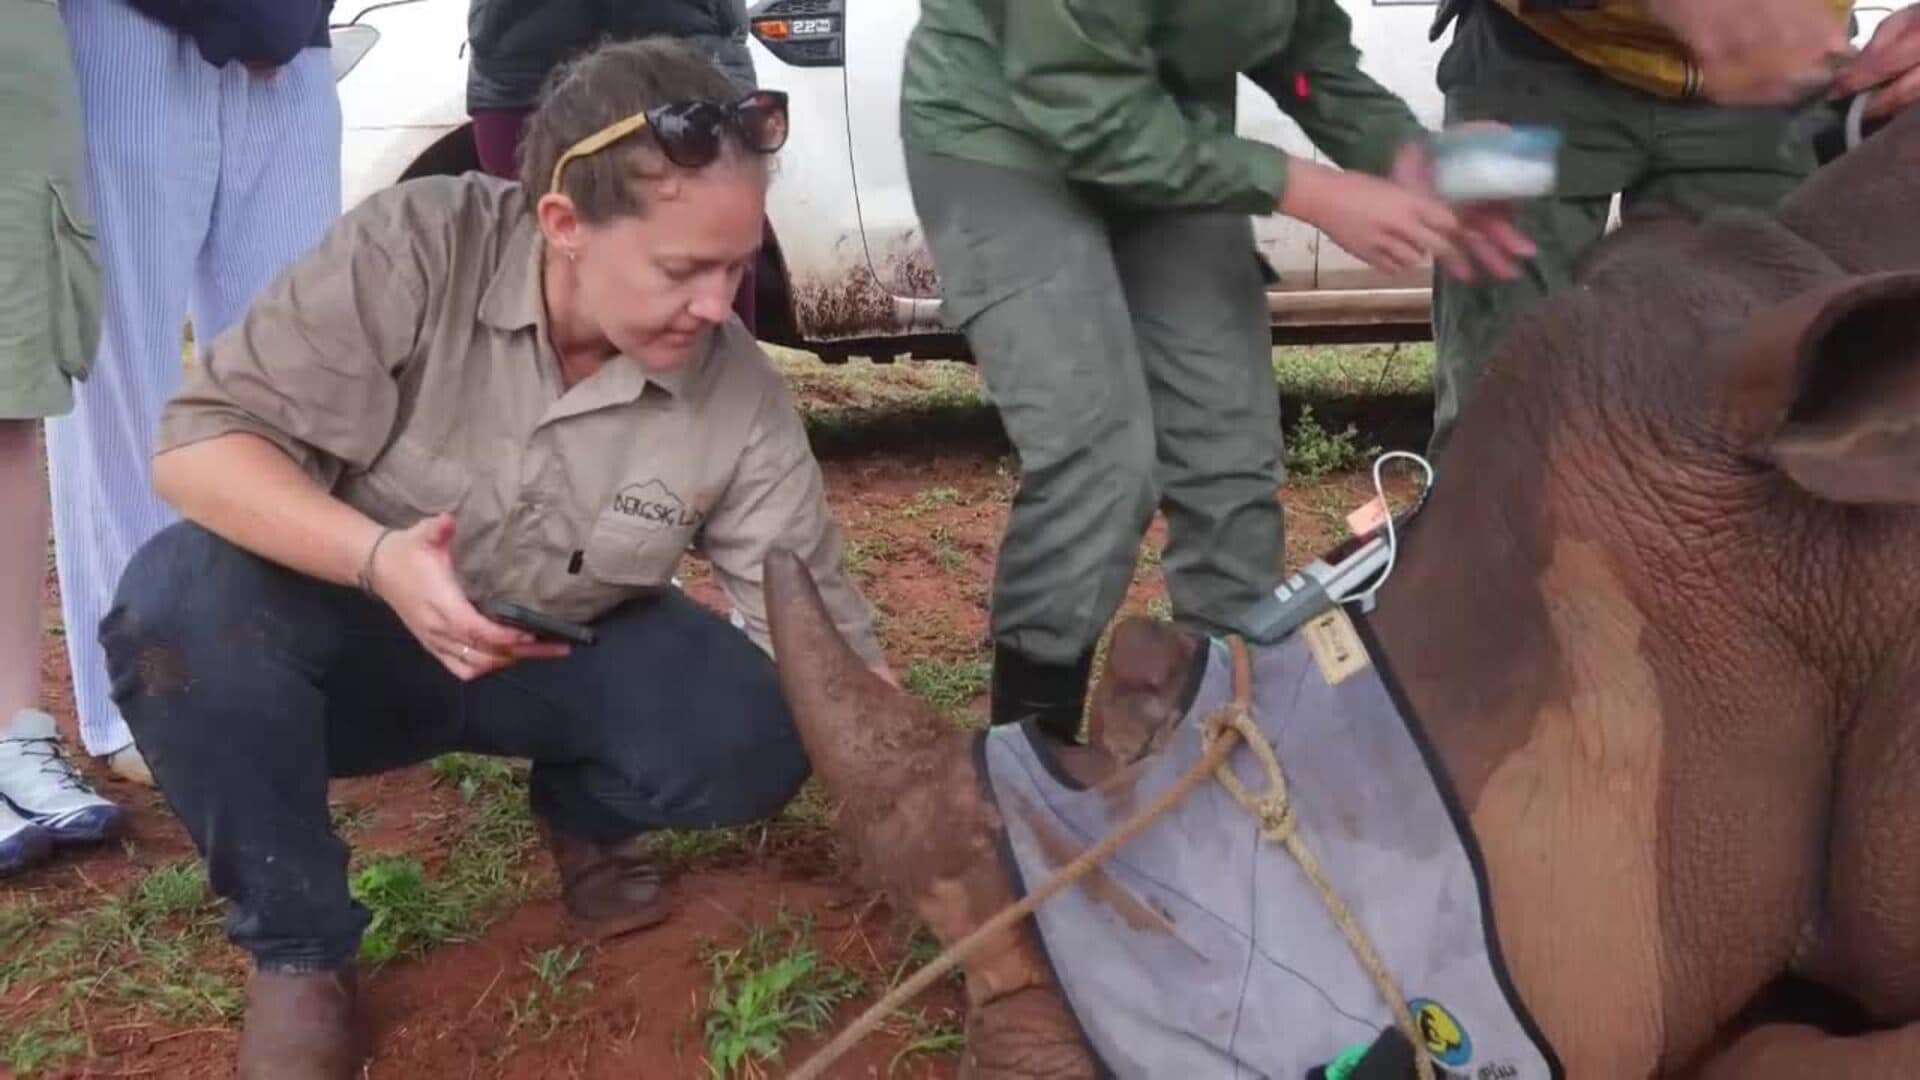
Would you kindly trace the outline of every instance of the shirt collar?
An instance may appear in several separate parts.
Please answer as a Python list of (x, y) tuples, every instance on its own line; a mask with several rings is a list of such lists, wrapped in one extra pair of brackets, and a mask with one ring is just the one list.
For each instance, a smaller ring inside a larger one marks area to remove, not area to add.
[(541, 248), (537, 225), (530, 214), (520, 217), (481, 300), (479, 315), (483, 322), (498, 329), (512, 331), (545, 324), (540, 271)]
[(649, 373), (636, 361), (624, 355), (617, 355), (591, 377), (567, 391), (551, 405), (541, 422), (545, 424), (605, 409), (631, 405), (640, 402), (649, 385), (659, 388), (677, 402), (687, 402), (685, 395), (700, 366), (706, 363), (717, 344), (721, 330), (717, 329), (710, 333), (709, 345), (680, 368), (666, 373)]

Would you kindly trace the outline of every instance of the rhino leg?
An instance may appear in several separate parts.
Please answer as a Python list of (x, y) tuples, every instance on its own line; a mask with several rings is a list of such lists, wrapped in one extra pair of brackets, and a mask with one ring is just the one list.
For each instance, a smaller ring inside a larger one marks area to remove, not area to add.
[[(903, 908), (917, 914), (943, 944), (952, 944), (1016, 901), (1012, 880), (1000, 859), (1003, 824), (973, 760), (971, 740), (927, 707), (876, 677), (838, 635), (803, 564), (784, 552), (768, 558), (765, 571), (772, 632), (782, 685), (813, 767), (837, 805), (836, 829), (853, 847), (864, 875)], [(999, 936), (962, 967), (969, 1004), (969, 1073), (976, 1077), (1093, 1076), (1095, 1063), (1046, 964), (1030, 921)]]

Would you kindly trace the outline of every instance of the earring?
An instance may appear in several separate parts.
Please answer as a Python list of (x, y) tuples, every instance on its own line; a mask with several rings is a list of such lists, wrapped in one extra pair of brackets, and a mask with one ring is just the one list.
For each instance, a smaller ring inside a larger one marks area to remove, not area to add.
[(578, 253), (577, 249), (571, 248), (565, 248), (564, 251), (566, 257), (571, 264), (577, 262)]

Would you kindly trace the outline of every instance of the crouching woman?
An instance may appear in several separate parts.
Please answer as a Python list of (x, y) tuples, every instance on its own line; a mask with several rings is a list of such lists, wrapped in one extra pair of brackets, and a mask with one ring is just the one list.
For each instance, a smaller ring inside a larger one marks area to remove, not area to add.
[[(212, 887), (230, 902), (229, 936), (256, 960), (240, 1054), (242, 1076), (350, 1077), (368, 1050), (355, 1000), (354, 960), (368, 915), (347, 890), (348, 849), (329, 825), (328, 778), (383, 772), (453, 750), (531, 758), (531, 804), (557, 864), (564, 906), (583, 932), (601, 937), (658, 922), (667, 908), (640, 841), (651, 829), (720, 827), (773, 815), (809, 771), (769, 663), (760, 565), (774, 546), (799, 551), (823, 581), (840, 626), (884, 673), (867, 606), (840, 570), (841, 546), (800, 421), (776, 371), (730, 312), (738, 281), (759, 250), (770, 157), (787, 133), (784, 97), (740, 94), (724, 76), (684, 48), (651, 40), (600, 49), (559, 74), (529, 123), (520, 184), (474, 175), (407, 182), (360, 205), (219, 340), (162, 421), (154, 483), (185, 519), (134, 558), (102, 631), (117, 699), (155, 776), (207, 862)], [(672, 588), (672, 572), (690, 548), (709, 558), (738, 618), (711, 615)], [(593, 629), (596, 642), (572, 645), (481, 614), (501, 601)]]

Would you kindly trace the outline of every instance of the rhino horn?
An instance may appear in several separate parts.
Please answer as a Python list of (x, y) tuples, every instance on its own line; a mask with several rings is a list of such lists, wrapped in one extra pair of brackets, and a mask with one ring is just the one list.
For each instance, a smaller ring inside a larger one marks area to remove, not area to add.
[[(998, 855), (1003, 823), (975, 767), (970, 738), (925, 705), (876, 676), (838, 633), (804, 564), (789, 553), (770, 554), (764, 570), (773, 641), (781, 684), (814, 768), (837, 807), (836, 830), (853, 845), (869, 883), (884, 888), (898, 905), (917, 914), (943, 944), (958, 940), (1016, 900), (1013, 884)], [(970, 999), (977, 1007), (1016, 999), (997, 1008), (1040, 1011), (1014, 1025), (1076, 1063), (1088, 1060), (1064, 1003), (1053, 991), (1050, 975), (1030, 926), (1023, 925), (996, 937), (964, 967)], [(1043, 1075), (1086, 1076), (1076, 1065)]]
[(798, 556), (782, 551), (769, 555), (764, 570), (772, 638), (780, 683), (813, 766), (833, 797), (856, 815), (884, 808), (897, 790), (933, 766), (929, 759), (953, 730), (921, 702), (887, 684), (847, 643), (835, 626), (808, 571)]

